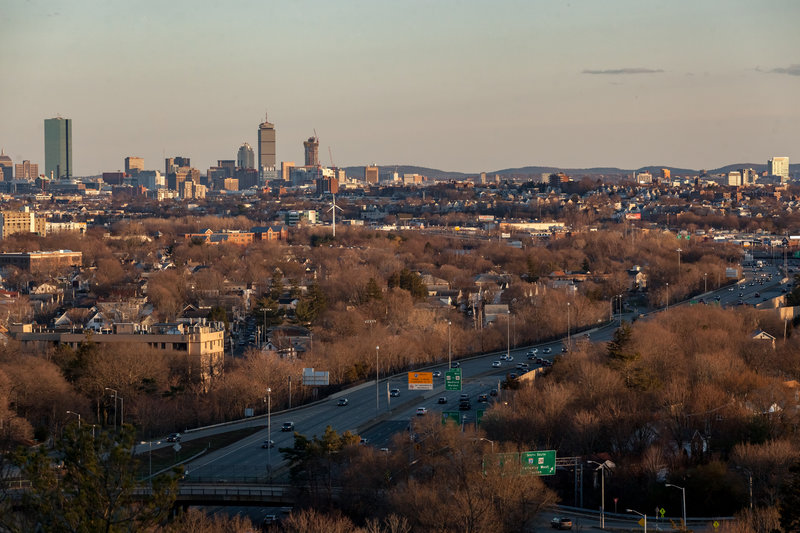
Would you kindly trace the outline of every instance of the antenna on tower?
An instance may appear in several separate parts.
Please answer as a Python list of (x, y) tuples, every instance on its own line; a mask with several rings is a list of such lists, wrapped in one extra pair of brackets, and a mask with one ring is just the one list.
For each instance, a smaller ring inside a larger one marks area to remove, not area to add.
[(332, 212), (332, 228), (333, 232), (332, 234), (335, 239), (336, 217), (336, 209), (343, 211), (341, 208), (336, 205), (335, 198), (335, 194), (331, 192), (332, 196), (332, 202), (331, 207), (328, 211)]

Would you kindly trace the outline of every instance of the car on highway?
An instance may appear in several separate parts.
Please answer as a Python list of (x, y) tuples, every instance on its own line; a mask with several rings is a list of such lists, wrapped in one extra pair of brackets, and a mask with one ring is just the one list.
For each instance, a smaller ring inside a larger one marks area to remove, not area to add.
[(471, 403), (468, 401), (464, 401), (459, 403), (459, 410), (470, 410), (471, 408)]
[(347, 398), (340, 398), (337, 403), (338, 406), (347, 406), (349, 402)]
[(529, 367), (528, 363), (521, 362), (517, 364), (517, 368), (520, 369), (528, 369)]
[(396, 388), (390, 390), (390, 397), (399, 397), (400, 393), (400, 390)]
[(483, 403), (487, 403), (488, 401), (488, 395), (486, 394), (480, 394), (477, 399), (477, 401)]
[(288, 421), (290, 422), (284, 422), (281, 427), (281, 431), (284, 432), (289, 432), (294, 430), (295, 426), (294, 422)]
[(419, 416), (423, 416), (427, 414), (427, 408), (423, 407), (418, 407), (416, 411), (416, 415)]
[(534, 356), (538, 353), (538, 349), (537, 348), (533, 348), (526, 353), (527, 356)]
[(497, 368), (501, 367), (501, 361), (493, 361), (491, 365), (493, 368)]
[(442, 376), (442, 372), (438, 370), (434, 371), (433, 372), (433, 377), (436, 378), (441, 378)]
[(437, 403), (440, 404), (446, 404), (448, 401), (447, 397), (439, 397)]
[(464, 393), (461, 393), (459, 397), (459, 401), (461, 402), (465, 401), (469, 401), (470, 398), (468, 394)]
[(181, 434), (179, 433), (172, 433), (167, 437), (166, 442), (173, 442), (177, 443), (181, 442)]
[(265, 449), (269, 448), (273, 448), (275, 444), (273, 440), (264, 440), (261, 446), (261, 448)]
[(367, 445), (368, 443), (368, 439), (361, 437), (359, 443), (361, 445)]
[(545, 347), (544, 349), (543, 347), (542, 353), (546, 354), (550, 354), (552, 351), (553, 350), (549, 347)]
[(490, 394), (490, 396), (498, 396), (498, 389), (491, 389)]
[(554, 517), (551, 521), (551, 527), (555, 529), (562, 530), (571, 530), (573, 526), (572, 519), (565, 517)]
[(451, 364), (451, 368), (460, 368), (460, 363), (457, 361), (453, 361)]

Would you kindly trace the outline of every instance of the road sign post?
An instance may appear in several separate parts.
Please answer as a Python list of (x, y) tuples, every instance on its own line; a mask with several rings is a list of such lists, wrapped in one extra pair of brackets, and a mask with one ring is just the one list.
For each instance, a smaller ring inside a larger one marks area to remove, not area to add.
[(462, 374), (460, 368), (456, 368), (445, 371), (445, 391), (458, 391), (462, 390)]
[(556, 450), (546, 450), (544, 451), (530, 451), (521, 453), (521, 471), (523, 474), (542, 475), (555, 475)]

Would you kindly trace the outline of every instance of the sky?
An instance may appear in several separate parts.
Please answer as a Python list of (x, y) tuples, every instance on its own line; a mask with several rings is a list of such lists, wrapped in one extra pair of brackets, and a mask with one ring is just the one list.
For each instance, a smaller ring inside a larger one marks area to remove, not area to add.
[(79, 176), (123, 169), (125, 156), (144, 157), (145, 168), (163, 170), (163, 157), (186, 156), (203, 172), (220, 159), (234, 159), (242, 142), (256, 146), (258, 125), (267, 113), (277, 130), (277, 160), (303, 162), (302, 141), (318, 132), (323, 165), (406, 164), (473, 173), (534, 165), (574, 168), (613, 166), (629, 169), (655, 164), (700, 169), (745, 162), (764, 164), (770, 156), (785, 156), (800, 164), (800, 1), (674, 0), (517, 0), (335, 0), (138, 1), (122, 0), (4, 0), (0, 2), (0, 68), (4, 79), (0, 93), (0, 146), (16, 163), (28, 158), (44, 171), (43, 120), (58, 115), (72, 119), (74, 172)]

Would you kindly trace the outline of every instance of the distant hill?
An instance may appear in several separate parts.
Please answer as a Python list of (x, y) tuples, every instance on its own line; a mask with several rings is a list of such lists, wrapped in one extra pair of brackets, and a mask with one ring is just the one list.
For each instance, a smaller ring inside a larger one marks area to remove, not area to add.
[[(669, 169), (673, 176), (693, 176), (701, 174), (701, 170), (673, 167), (666, 165), (651, 165), (633, 169), (622, 169), (615, 167), (570, 168), (547, 166), (528, 166), (490, 171), (486, 171), (487, 178), (497, 175), (505, 177), (538, 177), (545, 173), (563, 172), (573, 177), (586, 176), (625, 176), (630, 175), (634, 172), (643, 172), (648, 171), (657, 176), (663, 168)], [(379, 165), (381, 173), (397, 171), (401, 175), (414, 173), (423, 175), (435, 180), (458, 180), (479, 176), (481, 172), (467, 173), (442, 170), (410, 165)], [(704, 170), (709, 174), (719, 174), (737, 170), (743, 168), (751, 168), (760, 173), (766, 170), (766, 164), (740, 163), (727, 165), (719, 168)], [(363, 176), (365, 166), (352, 166), (344, 168), (349, 176)], [(790, 164), (790, 174), (800, 173), (800, 164)]]

